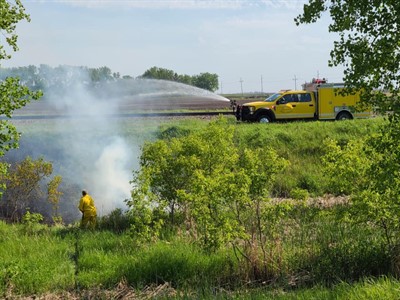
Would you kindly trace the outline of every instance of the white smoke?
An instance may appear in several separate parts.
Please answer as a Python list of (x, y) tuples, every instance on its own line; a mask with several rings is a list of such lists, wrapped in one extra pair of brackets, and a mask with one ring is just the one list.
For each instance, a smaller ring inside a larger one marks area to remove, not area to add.
[(115, 137), (111, 143), (104, 148), (96, 162), (93, 169), (94, 176), (92, 178), (90, 185), (96, 188), (97, 198), (101, 206), (97, 206), (100, 213), (109, 212), (116, 208), (123, 208), (121, 201), (128, 198), (130, 194), (131, 186), (129, 182), (131, 179), (132, 172), (128, 170), (127, 166), (131, 166), (130, 162), (132, 158), (129, 151), (129, 148), (125, 141), (120, 137)]
[[(64, 181), (75, 188), (73, 199), (78, 203), (82, 190), (86, 190), (94, 199), (99, 215), (106, 215), (116, 208), (127, 208), (124, 201), (130, 197), (132, 174), (133, 170), (139, 167), (138, 162), (140, 147), (140, 139), (133, 137), (126, 138), (119, 119), (111, 117), (123, 113), (131, 109), (132, 104), (137, 104), (136, 108), (158, 106), (168, 107), (177, 103), (182, 99), (190, 100), (190, 96), (196, 96), (199, 101), (206, 101), (229, 102), (225, 98), (204, 90), (178, 83), (156, 80), (124, 80), (108, 83), (102, 83), (92, 87), (89, 83), (88, 73), (83, 69), (78, 72), (77, 69), (66, 69), (65, 73), (69, 75), (64, 86), (58, 89), (44, 89), (45, 99), (35, 103), (31, 103), (25, 108), (28, 114), (40, 111), (45, 117), (47, 113), (61, 115), (61, 118), (55, 118), (51, 121), (54, 126), (50, 131), (59, 133), (57, 137), (52, 137), (49, 144), (44, 144), (34, 148), (33, 156), (43, 156), (47, 160), (51, 160), (55, 167), (54, 174), (61, 175)], [(55, 156), (53, 149), (58, 149)], [(71, 200), (71, 195), (64, 196)], [(184, 95), (178, 98), (174, 95)]]
[[(65, 94), (61, 96), (49, 96), (49, 103), (58, 111), (69, 118), (59, 120), (56, 124), (61, 132), (65, 132), (58, 140), (58, 147), (63, 150), (63, 172), (67, 179), (88, 192), (94, 199), (99, 215), (106, 215), (116, 208), (125, 208), (124, 200), (130, 198), (130, 185), (131, 175), (137, 158), (132, 154), (136, 152), (136, 147), (127, 143), (120, 135), (121, 131), (117, 123), (108, 116), (118, 112), (118, 99), (97, 97), (84, 83), (86, 74), (82, 73), (76, 78), (75, 83), (71, 84)], [(109, 94), (105, 90), (99, 93)], [(81, 195), (79, 190), (76, 195)], [(50, 90), (48, 95), (52, 95)]]

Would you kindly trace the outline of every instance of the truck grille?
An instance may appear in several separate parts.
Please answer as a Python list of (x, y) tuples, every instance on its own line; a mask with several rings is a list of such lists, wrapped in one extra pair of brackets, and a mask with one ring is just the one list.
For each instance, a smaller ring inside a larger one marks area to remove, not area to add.
[(247, 120), (250, 113), (250, 111), (249, 107), (245, 106), (237, 106), (236, 111), (236, 119), (239, 121), (245, 121)]
[(242, 106), (242, 116), (247, 116), (250, 112), (250, 110), (248, 106)]

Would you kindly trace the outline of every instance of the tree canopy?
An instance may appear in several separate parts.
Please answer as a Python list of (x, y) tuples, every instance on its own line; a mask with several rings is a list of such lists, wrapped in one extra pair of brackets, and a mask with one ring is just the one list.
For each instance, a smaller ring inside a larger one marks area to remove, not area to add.
[(332, 20), (328, 31), (339, 34), (339, 39), (334, 42), (334, 47), (331, 54), (330, 66), (344, 65), (345, 69), (343, 78), (348, 87), (365, 90), (364, 94), (370, 104), (379, 106), (382, 111), (400, 111), (398, 96), (400, 84), (400, 2), (396, 0), (375, 1), (367, 0), (310, 0), (304, 7), (303, 13), (295, 19), (296, 24), (317, 22), (324, 14), (329, 13)]
[[(29, 15), (27, 15), (21, 1), (17, 0), (14, 1), (0, 0), (0, 33), (7, 38), (5, 38), (5, 45), (0, 44), (0, 60), (9, 59), (12, 57), (8, 52), (6, 47), (10, 47), (14, 51), (18, 51), (17, 40), (18, 37), (15, 31), (17, 23), (22, 20), (30, 21)], [(41, 91), (32, 92), (25, 86), (21, 85), (18, 78), (12, 78), (10, 77), (0, 81), (0, 115), (11, 118), (13, 111), (26, 105), (31, 99), (38, 99), (41, 95)], [(19, 135), (13, 125), (6, 120), (0, 120), (0, 157), (6, 150), (17, 147), (17, 143)]]
[[(17, 41), (18, 37), (15, 31), (17, 23), (22, 20), (30, 21), (29, 15), (27, 15), (21, 1), (17, 0), (13, 1), (5, 0), (0, 0), (0, 34), (5, 37), (5, 43), (0, 45), (0, 61), (12, 58), (9, 52), (18, 50)], [(42, 94), (40, 91), (32, 92), (25, 86), (21, 85), (18, 78), (8, 77), (0, 81), (0, 116), (11, 118), (15, 110), (24, 106), (30, 101), (34, 99), (38, 99)], [(5, 151), (18, 147), (19, 134), (14, 126), (7, 120), (0, 120), (0, 156), (4, 155)], [(0, 173), (4, 175), (7, 171), (6, 165), (0, 164)], [(0, 189), (4, 191), (5, 186), (1, 183)], [(0, 191), (0, 197), (3, 193)]]
[(6, 0), (0, 0), (0, 33), (5, 37), (6, 45), (0, 44), (0, 60), (6, 59), (10, 59), (11, 57), (6, 48), (6, 46), (10, 47), (14, 51), (18, 51), (17, 41), (18, 37), (15, 31), (17, 23), (22, 20), (30, 21), (29, 15), (25, 13), (25, 10), (20, 0), (15, 0), (14, 2)]
[[(350, 143), (343, 147), (336, 142), (330, 142), (327, 146), (327, 155), (324, 159), (333, 183), (338, 192), (352, 193), (350, 210), (346, 214), (358, 224), (362, 221), (366, 224), (375, 223), (376, 228), (381, 229), (387, 241), (389, 252), (400, 244), (399, 208), (400, 194), (400, 185), (398, 180), (400, 151), (400, 30), (400, 1), (396, 0), (379, 1), (375, 0), (311, 0), (304, 7), (304, 12), (295, 19), (297, 24), (315, 22), (326, 13), (330, 14), (332, 20), (328, 30), (339, 34), (339, 39), (334, 42), (334, 47), (331, 53), (330, 66), (344, 65), (344, 81), (348, 87), (363, 90), (362, 96), (364, 101), (388, 117), (389, 122), (382, 125), (379, 134), (367, 137), (365, 141)], [(354, 185), (342, 184), (347, 181)]]
[(208, 90), (214, 93), (218, 89), (219, 85), (218, 80), (218, 75), (206, 72), (201, 74), (192, 76), (184, 74), (178, 74), (172, 70), (156, 67), (154, 66), (144, 72), (141, 76), (141, 78), (158, 79), (163, 80), (174, 81), (194, 86), (199, 88)]

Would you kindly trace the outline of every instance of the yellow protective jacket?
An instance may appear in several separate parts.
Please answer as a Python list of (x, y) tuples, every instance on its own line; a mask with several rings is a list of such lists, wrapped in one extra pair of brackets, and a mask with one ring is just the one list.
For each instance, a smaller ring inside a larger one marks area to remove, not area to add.
[(88, 195), (83, 196), (80, 200), (79, 206), (79, 210), (85, 215), (83, 216), (95, 216), (97, 215), (96, 208), (94, 205), (94, 201), (91, 196), (87, 194)]

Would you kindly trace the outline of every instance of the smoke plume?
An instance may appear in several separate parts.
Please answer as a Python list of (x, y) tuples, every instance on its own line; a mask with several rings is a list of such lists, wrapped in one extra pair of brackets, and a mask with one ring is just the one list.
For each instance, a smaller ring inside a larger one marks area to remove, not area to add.
[[(138, 161), (140, 145), (135, 144), (134, 139), (127, 139), (124, 135), (117, 118), (111, 117), (122, 114), (121, 107), (134, 107), (135, 103), (149, 108), (163, 104), (166, 108), (170, 101), (188, 99), (190, 95), (218, 100), (228, 101), (227, 99), (200, 89), (176, 83), (153, 80), (122, 80), (109, 83), (105, 82), (97, 85), (89, 84), (88, 73), (83, 70), (79, 73), (75, 69), (62, 88), (44, 90), (45, 99), (35, 103), (31, 103), (24, 109), (30, 112), (36, 109), (43, 114), (61, 115), (51, 120), (52, 132), (58, 132), (56, 136), (52, 136), (50, 141), (45, 144), (36, 144), (28, 155), (35, 157), (42, 156), (53, 163), (54, 169), (53, 174), (61, 175), (64, 181), (75, 188), (73, 196), (69, 195), (67, 201), (76, 201), (72, 207), (77, 212), (76, 206), (81, 194), (81, 190), (86, 190), (94, 199), (99, 215), (106, 215), (116, 208), (126, 208), (124, 200), (130, 198), (132, 171), (138, 167)], [(71, 74), (68, 70), (64, 73)]]

